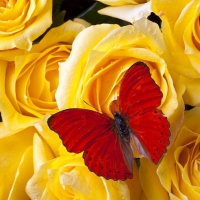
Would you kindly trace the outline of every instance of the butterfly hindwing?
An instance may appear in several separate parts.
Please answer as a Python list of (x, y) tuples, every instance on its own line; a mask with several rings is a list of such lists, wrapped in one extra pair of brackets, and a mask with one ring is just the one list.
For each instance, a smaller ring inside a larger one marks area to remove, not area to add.
[(122, 151), (120, 139), (115, 130), (113, 124), (114, 120), (107, 116), (106, 115), (89, 110), (83, 109), (68, 109), (57, 113), (51, 116), (48, 120), (48, 125), (53, 131), (57, 132), (68, 151), (78, 153), (84, 151), (83, 156), (86, 164), (91, 171), (95, 172), (98, 176), (103, 176), (108, 179), (118, 180), (119, 179), (124, 180), (128, 178), (132, 178), (132, 166), (130, 166), (130, 161), (128, 165)]
[(106, 133), (107, 137), (100, 137), (98, 142), (98, 146), (97, 144), (92, 145), (84, 151), (84, 155), (83, 156), (85, 160), (86, 165), (88, 166), (90, 170), (96, 173), (97, 175), (102, 176), (108, 179), (119, 180), (124, 180), (128, 178), (132, 178), (132, 168), (133, 156), (132, 159), (131, 166), (129, 167), (126, 162), (124, 158), (123, 153), (121, 150), (119, 151), (121, 148), (119, 140), (115, 137), (112, 131)]
[(126, 120), (132, 133), (131, 132), (130, 136), (133, 141), (138, 152), (149, 159), (156, 164), (165, 152), (166, 148), (169, 143), (170, 130), (169, 129), (169, 123), (166, 118), (163, 114), (161, 110), (157, 109), (161, 102), (163, 96), (158, 85), (154, 81), (151, 76), (148, 66), (142, 62), (137, 62), (126, 72), (123, 79), (121, 84), (119, 97), (120, 105), (120, 111), (123, 116)]
[[(136, 142), (134, 139), (133, 135), (134, 133), (145, 149), (147, 156), (144, 157), (146, 157), (152, 161), (153, 163), (157, 164), (157, 163), (165, 152), (166, 152), (166, 148), (169, 144), (169, 139), (170, 133), (169, 128), (169, 124), (166, 117), (162, 115), (164, 114), (159, 110), (155, 110), (150, 112), (150, 111), (136, 117), (131, 118), (129, 122), (130, 127), (132, 127), (133, 134), (130, 135), (133, 140), (135, 144)], [(138, 152), (142, 154), (139, 150)], [(137, 145), (136, 148), (138, 148)]]

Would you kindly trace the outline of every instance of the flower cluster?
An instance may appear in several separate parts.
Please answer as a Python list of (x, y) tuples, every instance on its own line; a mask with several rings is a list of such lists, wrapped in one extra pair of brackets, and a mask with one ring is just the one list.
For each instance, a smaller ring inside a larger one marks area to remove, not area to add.
[[(0, 3), (0, 110), (2, 118), (0, 125), (0, 177), (2, 181), (0, 189), (0, 199), (28, 199), (43, 200), (82, 199), (91, 200), (110, 199), (115, 200), (119, 199), (130, 200), (150, 199), (155, 200), (160, 199), (189, 200), (200, 198), (199, 164), (200, 146), (200, 126), (198, 122), (200, 115), (200, 28), (199, 22), (200, 10), (200, 2), (185, 0), (181, 2), (177, 0), (164, 1), (154, 0), (149, 1), (141, 0), (98, 0), (109, 6), (99, 11), (100, 14), (107, 15), (124, 20), (130, 24), (123, 26), (116, 24), (104, 23), (93, 25), (83, 19), (77, 18), (51, 26), (52, 22), (60, 18), (53, 18), (53, 2), (44, 0), (34, 1), (7, 1)], [(149, 67), (152, 77), (164, 96), (159, 107), (169, 121), (171, 134), (168, 149), (159, 163), (155, 165), (140, 155), (134, 148), (134, 156), (140, 160), (139, 166), (134, 163), (133, 170), (133, 179), (122, 181), (108, 180), (95, 174), (87, 169), (81, 154), (69, 153), (63, 145), (58, 135), (48, 127), (47, 120), (53, 114), (61, 110), (71, 108), (84, 108), (111, 115), (116, 104), (116, 96), (119, 92), (120, 83), (124, 74), (134, 63), (139, 61), (145, 62)], [(155, 22), (149, 20), (149, 15), (153, 12), (162, 20), (161, 27)], [(189, 107), (193, 109), (184, 109)]]

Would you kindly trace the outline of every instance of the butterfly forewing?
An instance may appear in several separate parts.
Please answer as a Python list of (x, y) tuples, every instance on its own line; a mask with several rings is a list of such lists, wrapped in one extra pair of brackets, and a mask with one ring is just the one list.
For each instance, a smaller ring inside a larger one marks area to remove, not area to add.
[(91, 171), (95, 172), (98, 176), (103, 176), (108, 179), (119, 180), (119, 179), (124, 180), (128, 178), (132, 178), (132, 167), (128, 166), (125, 159), (121, 148), (121, 144), (118, 136), (114, 128), (114, 120), (103, 114), (98, 113), (90, 110), (82, 109), (69, 109), (59, 112), (52, 116), (48, 120), (48, 125), (53, 131), (57, 132), (68, 151), (78, 153), (84, 151), (83, 156), (86, 164)]
[(156, 108), (160, 105), (163, 95), (158, 86), (151, 77), (149, 69), (145, 63), (141, 62), (136, 62), (126, 73), (123, 79), (121, 84), (119, 97), (120, 105), (120, 111), (123, 116), (126, 120), (128, 125), (131, 130), (131, 138), (134, 142), (135, 146), (139, 153), (151, 160), (152, 162), (157, 163), (164, 153), (165, 153), (167, 145), (169, 144), (169, 137), (170, 135), (169, 124), (166, 118), (161, 111)]
[(49, 127), (54, 131), (57, 132), (61, 139), (63, 143), (66, 147), (68, 151), (72, 152), (79, 153), (85, 150), (85, 149), (89, 144), (95, 142), (92, 140), (96, 140), (102, 135), (98, 134), (101, 133), (112, 128), (112, 119), (99, 113), (88, 110), (82, 109), (68, 109), (57, 113), (49, 118), (48, 123)]
[(123, 114), (129, 117), (133, 115), (138, 115), (139, 112), (143, 112), (151, 110), (156, 108), (160, 105), (161, 101), (163, 95), (158, 86), (151, 77), (151, 75), (149, 71), (149, 69), (145, 64), (141, 62), (136, 62), (126, 73), (122, 81), (120, 89), (119, 102), (120, 100), (120, 109)]

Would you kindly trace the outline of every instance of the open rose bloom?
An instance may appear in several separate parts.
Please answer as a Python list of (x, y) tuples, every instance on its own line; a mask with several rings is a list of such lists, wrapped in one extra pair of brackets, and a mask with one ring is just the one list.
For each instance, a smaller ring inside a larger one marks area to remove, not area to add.
[[(0, 125), (0, 200), (10, 199), (55, 200), (75, 199), (94, 200), (186, 200), (200, 199), (199, 162), (200, 125), (199, 124), (200, 112), (199, 108), (200, 104), (200, 36), (199, 27), (200, 5), (199, 1), (181, 1), (176, 0), (166, 1), (98, 0), (109, 6), (99, 11), (99, 13), (122, 19), (131, 24), (124, 26), (109, 23), (93, 24), (82, 19), (68, 20), (57, 26), (54, 21), (54, 27), (49, 28), (52, 22), (54, 1), (42, 1), (8, 1), (0, 2), (0, 110), (2, 118)], [(148, 67), (152, 77), (162, 93), (162, 99), (159, 108), (167, 118), (170, 125), (170, 143), (167, 147), (167, 151), (156, 165), (145, 158), (133, 147), (133, 154), (137, 161), (133, 163), (133, 178), (122, 181), (108, 180), (91, 172), (85, 164), (82, 152), (78, 154), (68, 152), (58, 135), (50, 129), (47, 122), (50, 116), (65, 109), (74, 108), (83, 108), (106, 114), (113, 119), (113, 113), (119, 109), (119, 88), (125, 73), (135, 62), (144, 62)], [(162, 22), (161, 27), (147, 18), (152, 11), (159, 16)]]
[(1, 1), (0, 4), (0, 50), (12, 49), (16, 47), (20, 49), (31, 50), (32, 42), (48, 29), (52, 22), (52, 0), (40, 0), (38, 1), (34, 0), (32, 1), (28, 0), (26, 1)]
[(79, 23), (69, 21), (58, 27), (50, 30), (40, 42), (40, 43), (34, 45), (30, 51), (23, 51), (18, 49), (3, 51), (0, 52), (0, 62), (1, 66), (0, 69), (1, 79), (0, 90), (1, 92), (0, 97), (1, 99), (0, 108), (5, 124), (9, 129), (14, 130), (26, 127), (42, 119), (45, 114), (52, 114), (59, 110), (55, 98), (55, 94), (59, 81), (58, 63), (67, 60), (70, 54), (72, 43), (77, 34), (85, 28), (85, 26)]
[[(152, 174), (151, 178), (156, 180), (158, 176), (161, 184), (164, 188), (159, 192), (164, 198), (162, 199), (199, 199), (200, 195), (199, 188), (200, 190), (199, 177), (200, 173), (198, 165), (199, 165), (199, 156), (200, 134), (200, 128), (198, 120), (200, 116), (200, 108), (194, 108), (191, 110), (185, 112), (184, 121), (181, 128), (175, 141), (169, 150), (166, 156), (165, 156), (156, 170), (152, 167), (147, 168), (142, 171), (147, 173)], [(146, 179), (146, 184), (148, 189), (148, 193), (151, 195), (152, 191), (150, 191), (151, 187), (153, 181)]]
[[(199, 24), (200, 6), (200, 1), (194, 1), (184, 0), (179, 4), (177, 0), (170, 1), (170, 5), (167, 1), (162, 1), (152, 0), (152, 8), (155, 13), (161, 16), (162, 21), (162, 25), (163, 35), (166, 43), (171, 64), (169, 69), (173, 75), (175, 81), (180, 78), (182, 83), (186, 86), (186, 90), (183, 96), (185, 103), (195, 106), (200, 106), (200, 89), (199, 91), (200, 83), (200, 50), (199, 46), (200, 42)], [(171, 7), (175, 8), (171, 13)]]
[[(143, 61), (148, 65), (153, 78), (163, 94), (162, 102), (159, 108), (163, 111), (166, 116), (172, 121), (171, 126), (172, 135), (171, 139), (173, 140), (176, 136), (177, 129), (181, 120), (182, 112), (181, 94), (182, 90), (179, 84), (175, 90), (172, 79), (168, 71), (167, 65), (162, 57), (164, 56), (166, 49), (164, 41), (158, 26), (143, 17), (134, 26), (130, 25), (124, 27), (120, 27), (116, 25), (98, 25), (90, 27), (80, 33), (77, 37), (73, 44), (71, 54), (69, 58), (66, 62), (60, 64), (60, 83), (56, 93), (56, 97), (59, 109), (71, 108), (76, 107), (92, 109), (104, 113), (106, 113), (111, 116), (118, 101), (118, 96), (120, 83), (125, 72), (137, 61)], [(177, 123), (172, 123), (176, 117)], [(78, 51), (81, 47), (82, 51)]]

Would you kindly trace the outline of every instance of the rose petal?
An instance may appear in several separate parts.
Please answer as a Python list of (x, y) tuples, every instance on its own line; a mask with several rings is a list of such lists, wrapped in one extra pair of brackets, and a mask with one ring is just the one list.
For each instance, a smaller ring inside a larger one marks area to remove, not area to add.
[[(46, 163), (40, 167), (40, 168), (29, 181), (26, 187), (27, 194), (33, 199), (37, 197), (38, 198), (43, 198), (52, 194), (53, 198), (55, 196), (59, 199), (63, 199), (67, 197), (75, 198), (88, 199), (129, 199), (129, 192), (126, 184), (122, 181), (118, 181), (106, 180), (97, 176), (93, 173), (89, 171), (85, 165), (84, 166), (83, 159), (79, 156), (74, 156), (69, 154), (68, 156), (57, 158)], [(48, 195), (46, 191), (50, 191)]]
[(88, 27), (92, 25), (88, 22), (80, 18), (74, 18), (73, 22), (77, 22), (78, 24), (82, 24), (83, 26), (87, 28)]
[[(59, 148), (62, 146), (64, 148), (62, 144), (62, 142), (58, 135), (58, 134), (53, 131), (50, 130), (47, 124), (47, 120), (49, 117), (49, 115), (46, 115), (41, 121), (35, 124), (34, 125), (34, 126), (37, 130), (40, 135), (45, 141), (49, 146), (51, 150), (56, 157), (60, 156)], [(66, 149), (65, 147), (65, 151), (66, 153)], [(66, 154), (65, 152), (64, 155)]]
[[(184, 113), (185, 105), (182, 96), (184, 93), (186, 89), (184, 85), (182, 84), (181, 80), (177, 80), (176, 84), (175, 82), (175, 86), (176, 92), (177, 94), (178, 105), (174, 112), (168, 119), (169, 120), (171, 133), (173, 133), (170, 137), (170, 146), (171, 146), (176, 138), (178, 132), (183, 122), (184, 117)], [(172, 100), (169, 104), (170, 106), (170, 103), (173, 104), (173, 101)], [(174, 102), (176, 104), (177, 102)]]
[(134, 23), (138, 20), (143, 17), (148, 17), (152, 11), (151, 8), (151, 2), (146, 3), (137, 5), (129, 5), (114, 7), (107, 7), (102, 9), (98, 11), (99, 14), (106, 15), (113, 17), (118, 18), (125, 21), (132, 23)]
[(38, 134), (34, 134), (33, 141), (33, 153), (34, 167), (34, 171), (37, 171), (43, 163), (47, 162), (49, 160), (53, 159), (55, 157), (52, 152), (50, 148), (46, 142), (41, 138), (40, 137)]
[(12, 188), (10, 190), (9, 199), (28, 199), (28, 198), (27, 194), (26, 194), (24, 189), (26, 185), (28, 180), (30, 179), (33, 173), (33, 167), (32, 169), (33, 164), (32, 155), (32, 147), (29, 147), (24, 153), (21, 160), (19, 164), (19, 166), (16, 172), (14, 181), (13, 182)]
[[(84, 68), (82, 67), (86, 61), (91, 49), (93, 49), (96, 44), (97, 44), (99, 40), (103, 39), (110, 31), (111, 30), (116, 28), (120, 26), (116, 25), (98, 25), (100, 26), (95, 26), (95, 28), (92, 26), (87, 29), (79, 34), (73, 44), (72, 50), (71, 54), (69, 58), (64, 64), (60, 63), (59, 75), (60, 77), (60, 83), (59, 85), (56, 93), (56, 97), (58, 104), (59, 109), (62, 109), (68, 107), (74, 107), (74, 97), (76, 93), (79, 90), (78, 87)], [(98, 35), (93, 36), (96, 32), (97, 30), (98, 34)], [(76, 71), (74, 71), (75, 66), (76, 67)]]
[(200, 79), (190, 79), (186, 77), (181, 76), (181, 80), (184, 85), (186, 86), (186, 90), (183, 96), (185, 104), (194, 105), (194, 106), (196, 105), (200, 105), (200, 92), (199, 88), (200, 84)]
[[(151, 0), (152, 9), (156, 14), (161, 16), (162, 18), (164, 17), (168, 19), (169, 19), (170, 27), (172, 27), (174, 26), (176, 21), (179, 16), (179, 14), (183, 9), (188, 2), (188, 0), (178, 1), (177, 3), (177, 0), (161, 1), (163, 0)], [(176, 8), (176, 12), (173, 12), (173, 16), (172, 13), (172, 8)], [(178, 2), (178, 7), (177, 5)]]
[[(32, 158), (30, 157), (32, 142), (33, 134), (35, 130), (33, 127), (30, 127), (12, 135), (10, 135), (6, 137), (0, 138), (0, 171), (1, 171), (0, 175), (0, 179), (5, 181), (1, 182), (0, 188), (1, 192), (0, 193), (0, 199), (8, 199), (9, 194), (10, 195), (14, 195), (15, 194), (21, 196), (21, 195), (26, 196), (23, 192), (24, 188), (23, 186), (28, 179), (29, 179), (32, 172)], [(30, 164), (27, 170), (26, 168), (28, 163)], [(17, 183), (21, 183), (23, 185), (18, 185)], [(23, 171), (23, 176), (21, 176)]]
[(159, 199), (168, 200), (168, 194), (164, 188), (162, 186), (156, 173), (157, 166), (152, 163), (145, 158), (142, 158), (141, 161), (139, 173), (142, 187), (147, 197), (147, 199)]
[(181, 128), (177, 137), (174, 143), (168, 151), (164, 156), (161, 162), (158, 167), (157, 173), (161, 183), (168, 193), (171, 199), (200, 199), (199, 186), (199, 182), (197, 177), (199, 176), (199, 170), (197, 170), (195, 163), (197, 163), (199, 159), (199, 148), (200, 136), (199, 138), (200, 128), (197, 122), (199, 118), (200, 114), (200, 108), (193, 108), (192, 110), (186, 111), (182, 128)]
[(133, 179), (128, 179), (125, 181), (129, 188), (130, 196), (130, 197), (134, 197), (134, 199), (143, 199), (142, 196), (144, 195), (144, 191), (142, 189), (140, 181), (139, 172), (139, 168), (136, 163), (135, 161), (133, 164)]
[[(6, 90), (5, 84), (6, 76), (7, 62), (5, 61), (0, 61), (1, 63), (0, 83), (1, 87), (0, 88), (0, 100), (1, 98), (0, 108), (5, 126), (9, 127), (11, 131), (12, 130), (17, 130), (21, 128), (26, 127), (40, 120), (38, 119), (33, 117), (21, 115), (19, 110), (17, 108), (18, 107), (14, 107), (13, 104), (15, 105), (15, 101), (16, 101), (15, 99), (12, 105), (6, 94)], [(11, 127), (10, 128), (10, 124), (12, 124), (15, 126)], [(11, 87), (13, 84), (14, 83), (11, 83)], [(7, 92), (13, 92), (11, 91), (7, 90), (9, 91)], [(16, 112), (16, 108), (17, 109), (18, 112)], [(11, 70), (10, 68), (9, 70)]]
[(54, 28), (51, 29), (40, 42), (36, 47), (34, 47), (32, 51), (37, 51), (37, 52), (41, 51), (46, 48), (54, 44), (61, 42), (65, 42), (71, 45), (77, 35), (83, 30), (85, 29), (85, 26), (82, 24), (78, 22), (74, 22), (70, 20), (61, 25), (61, 26)]
[[(2, 50), (11, 49), (16, 47), (21, 49), (30, 50), (32, 46), (32, 41), (34, 40), (42, 34), (49, 27), (52, 22), (52, 2), (50, 1), (38, 1), (40, 2), (31, 1), (25, 5), (20, 4), (23, 2), (24, 4), (24, 0), (20, 3), (18, 2), (9, 9), (10, 10), (7, 9), (1, 18), (0, 22), (0, 26), (5, 27), (12, 26), (11, 31), (8, 27), (8, 30), (4, 30), (0, 27), (1, 35), (6, 33), (6, 36), (2, 37), (3, 36), (0, 37), (1, 49)], [(17, 18), (14, 14), (20, 13), (22, 15)], [(6, 20), (6, 25), (4, 24), (5, 22)], [(9, 20), (6, 19), (9, 18)]]
[(184, 122), (183, 122), (186, 127), (188, 127), (189, 130), (193, 130), (192, 131), (200, 134), (200, 128), (198, 123), (197, 122), (198, 117), (199, 119), (200, 113), (200, 108), (198, 107), (194, 107), (196, 108), (189, 110), (191, 111), (186, 111), (185, 114)]

